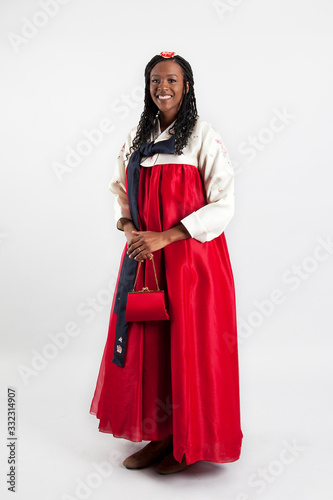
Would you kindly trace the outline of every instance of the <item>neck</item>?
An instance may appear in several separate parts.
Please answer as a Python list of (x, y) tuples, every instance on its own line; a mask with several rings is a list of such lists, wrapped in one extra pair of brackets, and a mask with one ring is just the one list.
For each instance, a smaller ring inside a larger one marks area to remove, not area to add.
[(175, 120), (177, 115), (173, 114), (174, 115), (166, 116), (165, 114), (161, 114), (159, 115), (160, 127), (161, 133), (172, 124)]

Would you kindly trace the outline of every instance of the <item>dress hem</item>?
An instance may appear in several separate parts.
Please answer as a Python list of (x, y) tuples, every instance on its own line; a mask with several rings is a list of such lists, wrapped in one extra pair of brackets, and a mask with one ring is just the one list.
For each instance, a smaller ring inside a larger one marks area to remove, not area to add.
[[(198, 458), (194, 459), (188, 459), (185, 450), (181, 452), (181, 457), (185, 456), (188, 466), (199, 461), (203, 461), (207, 462), (224, 464), (222, 463), (231, 463), (237, 461), (241, 455), (242, 437), (239, 447), (240, 450), (238, 455), (235, 457), (230, 457), (222, 459), (216, 460), (218, 459)], [(99, 432), (103, 433), (110, 434), (117, 439), (124, 439), (131, 442), (136, 443), (140, 443), (146, 441), (153, 441), (162, 440), (168, 437), (170, 433), (166, 436), (153, 436), (153, 438), (146, 439), (142, 438), (137, 440), (124, 435), (120, 435), (115, 434), (110, 430), (102, 429), (98, 427)], [(88, 412), (98, 418), (96, 414), (92, 411)], [(183, 459), (178, 460), (175, 456), (174, 458), (179, 462)]]

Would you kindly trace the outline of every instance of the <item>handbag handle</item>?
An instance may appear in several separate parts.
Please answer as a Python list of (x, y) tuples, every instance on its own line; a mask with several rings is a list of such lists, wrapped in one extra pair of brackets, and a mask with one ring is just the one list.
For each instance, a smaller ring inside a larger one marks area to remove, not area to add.
[[(157, 291), (160, 291), (155, 267), (154, 258), (153, 254), (151, 254), (152, 256), (150, 260), (152, 261), (154, 273), (157, 289)], [(141, 267), (142, 261), (139, 261), (137, 271), (133, 288), (133, 292), (135, 291), (135, 287), (137, 282), (139, 272)]]

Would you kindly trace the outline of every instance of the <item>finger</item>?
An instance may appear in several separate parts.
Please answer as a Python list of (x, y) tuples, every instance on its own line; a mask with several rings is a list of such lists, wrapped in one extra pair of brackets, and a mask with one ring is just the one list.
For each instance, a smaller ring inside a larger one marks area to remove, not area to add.
[(152, 252), (151, 254), (147, 249), (142, 249), (139, 254), (138, 253), (136, 257), (133, 257), (137, 260), (144, 260), (153, 258)]
[(129, 245), (139, 242), (142, 239), (138, 236), (133, 236), (130, 240)]
[(142, 252), (133, 258), (135, 259), (133, 260), (142, 261), (143, 261), (147, 259), (147, 255), (142, 253)]
[(127, 254), (131, 257), (134, 257), (144, 250), (144, 248), (139, 246), (140, 247), (132, 247), (127, 250)]
[(134, 242), (130, 242), (128, 246), (127, 253), (129, 253), (133, 252), (133, 251), (141, 246), (142, 246), (142, 242), (140, 241), (136, 241)]
[(134, 260), (136, 260), (140, 262), (143, 262), (145, 259), (139, 255), (140, 256), (135, 257)]
[(129, 256), (130, 258), (134, 258), (138, 255), (143, 251), (143, 247), (142, 249), (139, 245), (139, 247), (137, 247), (133, 249), (129, 252)]
[(135, 252), (133, 252), (134, 259), (137, 260), (145, 260), (150, 257), (147, 256), (151, 255), (149, 251), (145, 248), (144, 247), (142, 248), (140, 247), (135, 254)]

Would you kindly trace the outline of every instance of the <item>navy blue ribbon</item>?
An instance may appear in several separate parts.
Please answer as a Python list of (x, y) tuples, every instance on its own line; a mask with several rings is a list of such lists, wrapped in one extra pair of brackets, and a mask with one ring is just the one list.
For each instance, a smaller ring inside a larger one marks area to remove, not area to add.
[[(123, 262), (119, 278), (114, 310), (117, 315), (116, 332), (114, 347), (114, 357), (111, 362), (123, 368), (127, 340), (128, 324), (125, 319), (126, 307), (128, 294), (133, 288), (138, 263), (135, 259), (131, 258), (125, 253)], [(133, 223), (139, 232), (138, 207), (138, 200), (141, 165), (140, 165), (142, 157), (150, 157), (157, 153), (168, 154), (174, 154), (175, 150), (175, 136), (173, 135), (167, 140), (142, 144), (140, 148), (132, 153), (127, 169), (127, 187), (129, 207)]]

